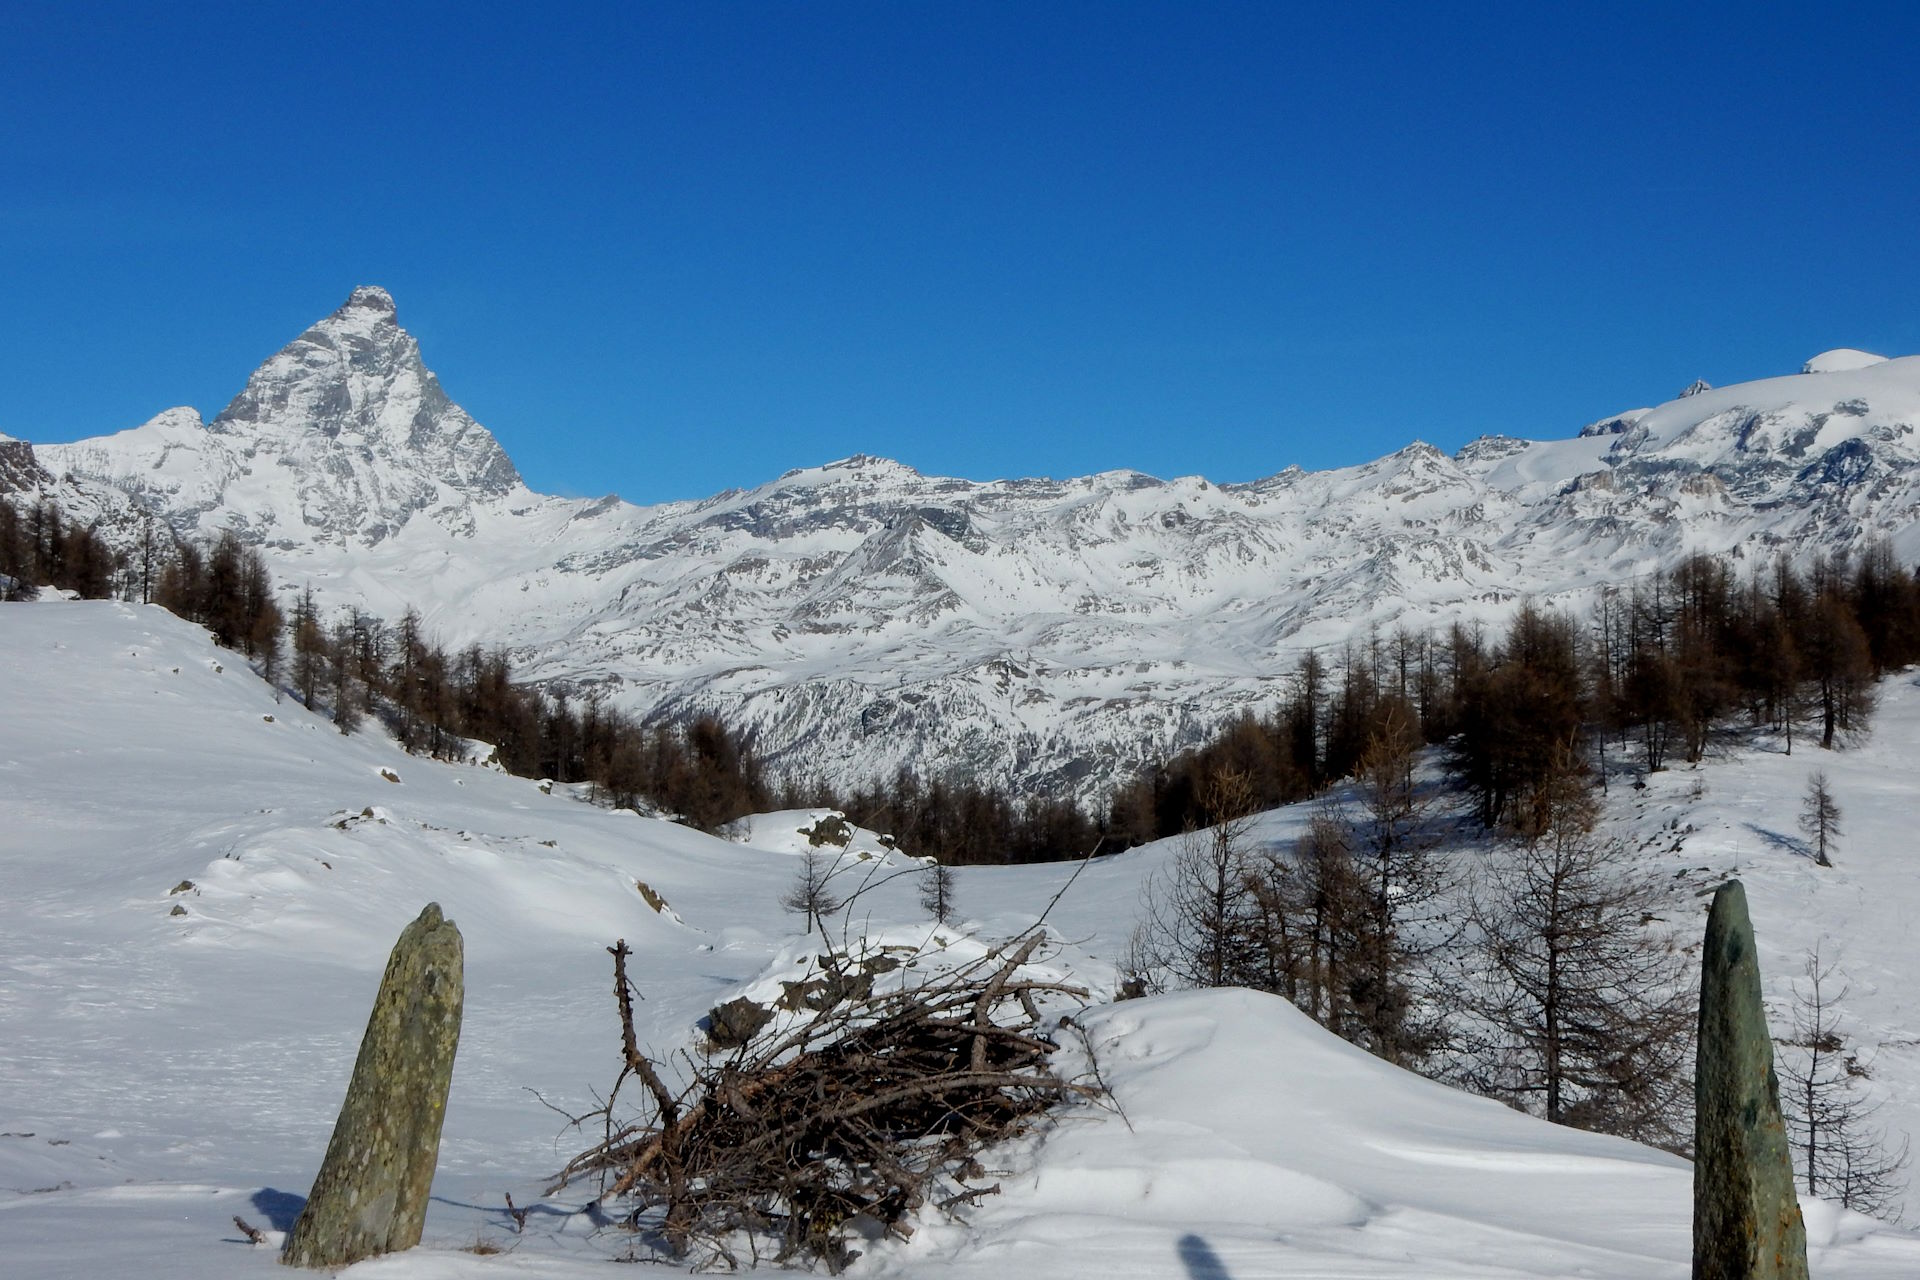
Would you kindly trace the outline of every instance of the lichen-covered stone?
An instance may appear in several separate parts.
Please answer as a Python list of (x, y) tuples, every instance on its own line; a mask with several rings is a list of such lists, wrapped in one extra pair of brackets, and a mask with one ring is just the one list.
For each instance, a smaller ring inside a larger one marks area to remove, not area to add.
[(1805, 1230), (1795, 1191), (1790, 1149), (1779, 1105), (1770, 1034), (1764, 1013), (1753, 933), (1742, 885), (1731, 880), (1718, 889), (1710, 912), (1703, 951), (1696, 1081), (1693, 1280), (1807, 1280)]
[(435, 1167), (460, 1026), (463, 1001), (463, 941), (456, 926), (443, 918), (438, 904), (430, 904), (402, 933), (391, 954), (329, 1147), (305, 1207), (289, 1233), (282, 1261), (294, 1266), (341, 1267), (372, 1255), (409, 1248), (419, 1242)]

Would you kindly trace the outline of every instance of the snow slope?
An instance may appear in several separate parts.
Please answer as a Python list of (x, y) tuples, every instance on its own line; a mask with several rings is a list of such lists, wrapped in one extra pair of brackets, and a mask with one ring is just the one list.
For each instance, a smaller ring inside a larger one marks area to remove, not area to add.
[[(0, 1249), (8, 1277), (276, 1275), (270, 1253), (241, 1243), (231, 1217), (283, 1230), (317, 1167), (391, 939), (428, 899), (439, 901), (467, 937), (467, 1014), (424, 1249), (351, 1268), (355, 1277), (597, 1276), (630, 1245), (571, 1200), (539, 1201), (542, 1180), (583, 1142), (527, 1090), (578, 1112), (612, 1079), (617, 1043), (604, 946), (621, 936), (634, 947), (643, 1035), (658, 1050), (687, 1044), (703, 1011), (807, 954), (777, 904), (815, 814), (761, 815), (733, 843), (585, 803), (485, 769), (417, 760), (371, 733), (345, 739), (208, 645), (204, 633), (156, 610), (101, 602), (1, 606), (0, 839)], [(1089, 1107), (995, 1159), (1005, 1189), (959, 1223), (928, 1222), (908, 1244), (872, 1248), (856, 1271), (878, 1276), (1234, 1277), (1685, 1276), (1690, 1198), (1687, 1166), (1666, 1154), (1545, 1124), (1396, 1071), (1330, 1038), (1282, 1002), (1244, 992), (1174, 995), (1095, 1009), (1082, 1017), (1121, 1112)], [(1685, 775), (1664, 775), (1624, 823), (1674, 838), (1673, 817), (1695, 821), (1676, 857), (1740, 863), (1768, 959), (1829, 924), (1848, 933), (1852, 974), (1876, 987), (1866, 1021), (1893, 1038), (1914, 1022), (1895, 980), (1913, 969), (1901, 916), (1916, 894), (1894, 841), (1914, 792), (1897, 763), (1920, 744), (1920, 690), (1890, 692), (1880, 735), (1856, 757), (1823, 758), (1854, 824), (1837, 868), (1810, 880), (1799, 854), (1738, 824), (1772, 830), (1806, 761), (1726, 760), (1707, 766), (1699, 801)], [(1093, 864), (1055, 910), (1062, 947), (1048, 965), (1109, 990), (1142, 881), (1167, 853), (1153, 846)], [(960, 947), (1024, 927), (1071, 872), (1052, 866), (959, 871)], [(1809, 1205), (1818, 1276), (1920, 1275), (1920, 1239)], [(925, 933), (907, 878), (862, 901), (873, 928)], [(859, 832), (847, 852), (857, 868), (908, 860)], [(1284, 810), (1262, 819), (1261, 838), (1286, 840), (1304, 817)], [(502, 1210), (507, 1192), (535, 1209), (518, 1235)], [(495, 1257), (463, 1251), (481, 1241), (511, 1250)]]
[(978, 482), (926, 476), (896, 462), (862, 456), (792, 471), (759, 487), (661, 507), (543, 497), (526, 490), (498, 444), (442, 392), (383, 290), (363, 288), (255, 372), (239, 397), (209, 424), (182, 408), (121, 434), (39, 449), (53, 476), (25, 480), (132, 544), (147, 510), (194, 536), (231, 528), (263, 547), (283, 590), (312, 585), (323, 604), (364, 606), (391, 618), (416, 604), (446, 643), (507, 643), (525, 672), (542, 681), (600, 688), (628, 710), (664, 718), (711, 710), (752, 731), (775, 766), (801, 771), (826, 758), (860, 779), (926, 763), (1000, 783), (1092, 797), (1246, 709), (1270, 708), (1299, 653), (1393, 625), (1501, 615), (1521, 594), (1567, 602), (1698, 550), (1730, 551), (1749, 563), (1849, 549), (1886, 536), (1905, 561), (1920, 557), (1920, 357), (1870, 362), (1862, 353), (1826, 352), (1799, 375), (1709, 390), (1597, 422), (1570, 440), (1479, 439), (1451, 456), (1422, 443), (1365, 465), (1312, 474), (1293, 468), (1243, 486), (1115, 472), (1073, 479)]

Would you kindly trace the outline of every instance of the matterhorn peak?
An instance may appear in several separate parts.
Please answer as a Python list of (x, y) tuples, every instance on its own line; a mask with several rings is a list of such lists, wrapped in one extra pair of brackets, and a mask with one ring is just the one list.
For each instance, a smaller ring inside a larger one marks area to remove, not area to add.
[(342, 309), (364, 309), (383, 313), (389, 316), (396, 316), (396, 307), (390, 292), (378, 286), (364, 285), (354, 289)]
[(266, 361), (211, 426), (212, 431), (247, 436), (291, 464), (302, 480), (301, 519), (307, 527), (376, 540), (392, 532), (415, 511), (461, 504), (458, 497), (500, 496), (520, 481), (515, 469), (492, 436), (446, 396), (434, 374), (425, 366), (416, 340), (397, 324), (395, 303), (386, 289), (364, 285), (353, 290), (345, 304)]
[(393, 297), (379, 286), (360, 286), (340, 306), (265, 361), (223, 411), (204, 427), (192, 409), (171, 410), (132, 432), (69, 451), (68, 469), (102, 477), (180, 511), (182, 531), (205, 515), (262, 540), (371, 545), (393, 536), (418, 517), (460, 535), (474, 528), (473, 504), (504, 496), (521, 484), (517, 472), (495, 439), (446, 395), (411, 335), (398, 326)]
[[(402, 344), (412, 348), (412, 339), (398, 326), (396, 305), (389, 291), (378, 286), (362, 285), (352, 290), (347, 300), (329, 315), (312, 326), (302, 338), (312, 338), (320, 334), (350, 338), (383, 345)], [(417, 346), (410, 352), (414, 360), (418, 360)]]

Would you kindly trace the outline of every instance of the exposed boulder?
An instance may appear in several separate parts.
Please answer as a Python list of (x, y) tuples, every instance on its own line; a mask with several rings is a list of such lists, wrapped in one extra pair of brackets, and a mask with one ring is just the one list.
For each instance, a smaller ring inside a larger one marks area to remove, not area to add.
[(846, 848), (852, 839), (853, 829), (842, 814), (835, 812), (821, 817), (813, 827), (800, 831), (808, 838), (809, 846), (816, 848), (825, 847)]
[(1789, 1144), (1779, 1104), (1770, 1033), (1765, 1016), (1753, 933), (1742, 884), (1735, 879), (1719, 887), (1709, 915), (1703, 951), (1696, 1075), (1693, 1280), (1807, 1280), (1805, 1227), (1796, 1196)]
[(463, 941), (457, 928), (433, 902), (402, 933), (391, 954), (326, 1156), (305, 1207), (288, 1235), (282, 1262), (301, 1267), (343, 1267), (373, 1255), (410, 1248), (420, 1241), (439, 1145), (463, 1008)]
[(774, 1016), (770, 1009), (745, 997), (740, 997), (710, 1008), (707, 1031), (709, 1041), (715, 1049), (731, 1049), (747, 1044)]

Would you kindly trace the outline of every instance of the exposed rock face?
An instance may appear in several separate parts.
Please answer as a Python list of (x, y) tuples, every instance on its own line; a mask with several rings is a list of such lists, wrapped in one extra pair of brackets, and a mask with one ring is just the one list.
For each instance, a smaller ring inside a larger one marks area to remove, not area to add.
[(0, 434), (0, 494), (35, 488), (52, 481), (52, 477), (38, 462), (32, 446), (27, 442)]
[(430, 905), (403, 931), (392, 952), (357, 1059), (354, 1072), (322, 1166), (303, 1211), (289, 1233), (282, 1260), (291, 1266), (342, 1267), (372, 1255), (410, 1248), (420, 1241), (438, 1150), (460, 1026), (463, 1001), (463, 941), (455, 924), (443, 919), (438, 903)]
[(1772, 1041), (1764, 1013), (1754, 939), (1742, 885), (1731, 880), (1717, 890), (1709, 917), (1703, 951), (1696, 1086), (1693, 1280), (1807, 1280), (1806, 1243), (1772, 1059)]

